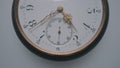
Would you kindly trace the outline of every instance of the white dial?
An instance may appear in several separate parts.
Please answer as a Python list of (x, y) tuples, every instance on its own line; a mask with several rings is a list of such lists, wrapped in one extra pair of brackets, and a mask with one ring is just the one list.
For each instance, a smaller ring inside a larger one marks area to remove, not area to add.
[(91, 44), (97, 37), (102, 30), (105, 20), (105, 5), (104, 0), (18, 0), (16, 1), (17, 5), (17, 9), (15, 9), (16, 17), (17, 15), (18, 24), (18, 28), (23, 36), (28, 42), (30, 44), (37, 49), (43, 52), (54, 55), (67, 55), (75, 53), (79, 51), (81, 51)]

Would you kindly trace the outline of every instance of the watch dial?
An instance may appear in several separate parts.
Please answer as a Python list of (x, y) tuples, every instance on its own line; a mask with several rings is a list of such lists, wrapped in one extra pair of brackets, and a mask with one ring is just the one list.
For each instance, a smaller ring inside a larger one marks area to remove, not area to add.
[(91, 41), (92, 43), (98, 35), (103, 25), (101, 24), (103, 24), (102, 19), (103, 21), (103, 13), (106, 11), (103, 11), (103, 0), (18, 0), (18, 15), (19, 25), (20, 29), (24, 36), (30, 44), (36, 47), (40, 50), (47, 53), (56, 55), (64, 55), (73, 53), (79, 51), (83, 48), (83, 49), (89, 45), (90, 45)]

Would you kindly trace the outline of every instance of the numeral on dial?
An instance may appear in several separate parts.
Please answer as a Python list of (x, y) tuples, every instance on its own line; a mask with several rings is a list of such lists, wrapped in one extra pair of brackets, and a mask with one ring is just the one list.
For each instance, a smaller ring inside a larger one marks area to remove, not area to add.
[(20, 6), (20, 9), (24, 9), (28, 11), (33, 10), (34, 6), (32, 5), (28, 5), (24, 6)]
[(26, 8), (26, 10), (30, 11), (28, 10), (33, 10), (33, 7), (35, 6), (31, 5), (27, 5)]
[(36, 20), (31, 20), (33, 21), (29, 21), (28, 23), (30, 27), (32, 27), (36, 25), (37, 24)]
[(60, 51), (60, 48), (58, 47), (55, 48), (57, 49), (55, 50)]
[(96, 8), (90, 9), (92, 8), (88, 8), (87, 12), (88, 14), (92, 14), (101, 13), (101, 9)]

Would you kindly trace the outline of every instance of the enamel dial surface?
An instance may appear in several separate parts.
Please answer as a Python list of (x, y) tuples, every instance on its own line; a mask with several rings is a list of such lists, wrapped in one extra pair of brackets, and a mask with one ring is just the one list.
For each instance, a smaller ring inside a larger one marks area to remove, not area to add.
[(46, 54), (56, 56), (69, 56), (75, 53), (81, 52), (89, 46), (93, 46), (90, 44), (93, 43), (99, 35), (102, 30), (105, 23), (106, 13), (106, 0), (15, 0), (14, 3), (13, 8), (14, 6), (13, 12), (15, 19), (16, 27), (18, 30), (20, 34), (27, 43), (29, 43), (29, 46), (31, 46), (38, 51), (43, 53)]

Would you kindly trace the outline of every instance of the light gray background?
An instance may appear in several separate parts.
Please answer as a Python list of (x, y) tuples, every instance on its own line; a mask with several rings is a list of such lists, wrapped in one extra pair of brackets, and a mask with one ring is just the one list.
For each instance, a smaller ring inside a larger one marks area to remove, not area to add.
[(13, 0), (0, 0), (0, 68), (120, 68), (120, 33), (120, 0), (108, 0), (109, 2), (110, 11), (110, 15), (108, 27), (105, 34), (102, 39), (99, 43), (94, 49), (84, 56), (77, 59), (71, 61), (61, 62), (50, 61), (37, 56), (32, 53), (25, 47), (23, 45), (20, 41), (16, 35), (15, 31), (14, 30), (12, 22), (11, 13), (12, 4)]

